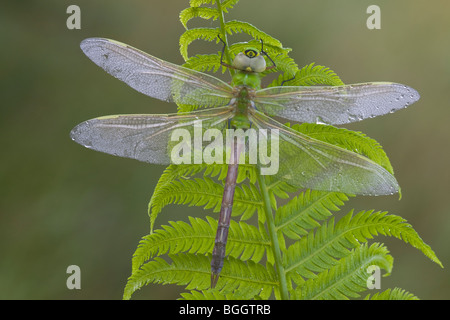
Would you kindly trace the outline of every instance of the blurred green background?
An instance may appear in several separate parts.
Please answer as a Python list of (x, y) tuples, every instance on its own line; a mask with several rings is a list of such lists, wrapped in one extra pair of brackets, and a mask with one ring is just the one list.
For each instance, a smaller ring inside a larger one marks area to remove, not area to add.
[[(81, 39), (94, 36), (106, 37), (127, 43), (162, 59), (179, 64), (183, 63), (178, 47), (179, 37), (184, 30), (178, 19), (179, 12), (188, 6), (188, 1), (63, 1), (59, 0), (35, 1), (3, 1), (0, 7), (0, 88), (1, 92), (0, 135), (1, 148), (0, 187), (0, 299), (121, 299), (124, 286), (131, 271), (131, 257), (141, 237), (148, 233), (147, 203), (164, 167), (115, 157), (87, 150), (70, 140), (69, 131), (78, 123), (97, 116), (122, 113), (167, 113), (176, 111), (176, 106), (155, 100), (136, 92), (104, 72), (85, 57), (79, 48)], [(360, 1), (242, 0), (225, 18), (247, 21), (280, 40), (284, 46), (294, 49), (291, 55), (300, 66), (313, 62), (330, 67), (347, 83), (374, 81), (393, 81), (413, 86), (421, 95), (421, 100), (406, 110), (346, 126), (363, 132), (381, 143), (390, 157), (403, 192), (403, 197), (361, 197), (351, 200), (342, 212), (347, 213), (351, 208), (385, 210), (406, 218), (433, 249), (446, 267), (450, 264), (449, 240), (450, 228), (450, 150), (449, 59), (450, 1)], [(398, 286), (424, 299), (450, 299), (450, 277), (447, 269), (442, 269), (417, 250), (399, 240), (380, 236), (377, 240), (386, 243), (395, 259), (393, 275), (382, 279), (382, 288)], [(178, 297), (179, 287), (152, 285), (139, 291), (134, 297), (145, 299), (173, 299)], [(159, 224), (193, 215), (204, 216), (204, 209), (169, 205), (159, 217)], [(81, 7), (81, 30), (68, 30), (66, 9), (72, 3)], [(368, 30), (366, 9), (372, 3), (381, 7), (381, 30)], [(81, 290), (68, 290), (66, 268), (73, 264), (81, 267)], [(190, 48), (190, 54), (218, 52), (221, 45), (196, 41)], [(216, 22), (197, 21), (191, 21), (190, 26), (216, 26)]]

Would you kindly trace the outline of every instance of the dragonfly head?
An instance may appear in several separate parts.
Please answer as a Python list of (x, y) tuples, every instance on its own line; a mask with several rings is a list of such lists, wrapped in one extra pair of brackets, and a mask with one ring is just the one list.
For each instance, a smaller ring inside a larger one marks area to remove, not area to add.
[(266, 64), (265, 60), (257, 49), (253, 48), (248, 48), (243, 51), (237, 54), (233, 61), (232, 66), (240, 70), (250, 72), (258, 72), (256, 73), (263, 72), (266, 68)]

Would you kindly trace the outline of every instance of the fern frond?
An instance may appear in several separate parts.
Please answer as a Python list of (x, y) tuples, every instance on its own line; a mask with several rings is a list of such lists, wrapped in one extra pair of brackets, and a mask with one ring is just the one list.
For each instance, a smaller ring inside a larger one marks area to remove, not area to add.
[[(171, 198), (169, 197), (169, 193), (174, 190), (173, 184), (181, 183), (196, 175), (203, 173), (203, 176), (213, 177), (219, 180), (222, 180), (226, 178), (228, 168), (227, 164), (214, 164), (210, 165), (204, 164), (188, 164), (184, 165), (169, 165), (162, 174), (156, 186), (153, 194), (149, 203), (148, 210), (150, 218), (151, 226), (150, 230), (153, 230), (156, 218), (165, 206), (170, 204)], [(249, 164), (239, 165), (238, 172), (237, 183), (241, 183), (248, 179), (249, 183), (254, 185), (257, 178), (257, 173), (255, 167)], [(216, 197), (214, 198), (216, 202), (219, 202), (219, 196), (221, 200), (222, 194), (215, 193)], [(224, 188), (219, 185), (215, 190), (218, 192), (223, 192), (223, 189), (217, 189), (218, 188)], [(253, 213), (251, 210), (246, 212), (250, 217)], [(255, 193), (253, 188), (251, 194)]]
[(225, 23), (225, 32), (230, 35), (234, 33), (245, 33), (249, 35), (255, 39), (262, 40), (265, 44), (276, 47), (282, 48), (282, 45), (280, 41), (272, 37), (251, 24), (246, 22), (236, 20), (232, 20)]
[(306, 123), (301, 124), (294, 124), (291, 128), (297, 131), (305, 134), (315, 139), (329, 143), (362, 155), (370, 159), (380, 165), (393, 175), (393, 169), (389, 159), (379, 143), (373, 139), (368, 137), (360, 132), (353, 131), (343, 128), (339, 128), (329, 125)]
[[(193, 179), (185, 179), (175, 180), (168, 184), (164, 185), (164, 189), (159, 189), (158, 197), (152, 197), (151, 216), (151, 220), (154, 222), (157, 216), (162, 210), (166, 206), (170, 204), (182, 204), (192, 206), (201, 206), (205, 209), (213, 209), (213, 212), (219, 212), (220, 210), (223, 193), (223, 185), (215, 182), (207, 176), (202, 179), (197, 178)], [(249, 185), (243, 184), (236, 187), (235, 192), (232, 214), (233, 216), (242, 215), (241, 220), (249, 219), (255, 212), (260, 212), (263, 206), (261, 198), (259, 193), (254, 185)]]
[(189, 58), (183, 66), (188, 68), (191, 69), (203, 72), (217, 72), (220, 68), (221, 67), (220, 60), (220, 54), (212, 54), (200, 55), (201, 54), (190, 57)]
[[(189, 224), (183, 221), (173, 222), (169, 222), (171, 226), (163, 226), (152, 234), (145, 236), (140, 242), (138, 247), (133, 256), (132, 265), (132, 272), (136, 271), (147, 261), (155, 257), (165, 254), (176, 254), (180, 252), (187, 252), (195, 254), (204, 254), (212, 252), (217, 226), (217, 220), (207, 216), (207, 221), (202, 219), (189, 217)], [(239, 258), (244, 261), (251, 260), (258, 263), (263, 257), (265, 252), (270, 249), (270, 242), (265, 232), (261, 232), (256, 227), (242, 222), (231, 221), (226, 251), (226, 255), (232, 257)]]
[(298, 71), (292, 85), (304, 86), (321, 85), (327, 85), (336, 86), (344, 84), (334, 71), (324, 66), (319, 65), (315, 65), (312, 63), (306, 66), (305, 66)]
[[(289, 246), (283, 258), (283, 263), (288, 278), (296, 279), (299, 276), (310, 279), (316, 277), (316, 273), (325, 271), (335, 265), (338, 259), (342, 258), (349, 254), (349, 249), (356, 247), (354, 243), (346, 241), (345, 237), (340, 237), (336, 234), (334, 226), (334, 217), (327, 222), (325, 222), (318, 228), (309, 232), (309, 234), (293, 244)], [(300, 283), (303, 281), (297, 279), (295, 283)]]
[(308, 65), (303, 67), (299, 70), (298, 68), (292, 69), (296, 71), (291, 73), (280, 74), (268, 87), (276, 86), (280, 86), (285, 81), (289, 81), (284, 85), (295, 86), (302, 86), (325, 85), (329, 85), (336, 86), (344, 84), (334, 71), (326, 67), (319, 65), (314, 65), (314, 62)]
[(417, 233), (403, 218), (393, 215), (387, 215), (387, 212), (375, 212), (371, 211), (361, 211), (353, 217), (353, 211), (351, 211), (334, 225), (334, 218), (323, 224), (321, 226), (290, 246), (284, 256), (284, 262), (285, 270), (289, 277), (296, 277), (297, 274), (307, 278), (315, 278), (315, 272), (321, 272), (326, 269), (331, 267), (336, 263), (336, 259), (344, 257), (348, 254), (348, 250), (360, 246), (361, 243), (366, 242), (379, 234), (398, 238), (420, 250), (433, 261), (442, 266), (442, 265), (430, 247), (424, 243)]
[(185, 254), (181, 254), (174, 255), (169, 255), (171, 263), (167, 262), (161, 258), (157, 257), (153, 260), (145, 264), (139, 269), (134, 272), (128, 279), (124, 292), (123, 300), (129, 300), (134, 292), (144, 286), (151, 283), (187, 285), (188, 290), (192, 289), (205, 290), (209, 288), (210, 284), (210, 257), (201, 255)]
[(258, 230), (257, 228), (242, 221), (238, 222), (231, 220), (228, 242), (227, 241), (226, 255), (238, 258), (243, 261), (251, 260), (256, 263), (260, 262), (266, 252), (271, 249), (271, 243), (265, 231)]
[[(201, 5), (214, 3), (216, 1), (211, 1), (205, 0), (207, 1), (198, 0), (200, 1), (191, 1), (191, 7), (182, 10), (179, 17), (181, 22), (187, 31), (187, 22), (194, 18), (201, 18), (207, 20), (212, 19), (213, 21), (217, 19), (221, 13), (216, 8), (206, 7), (201, 7)], [(221, 8), (223, 13), (227, 13), (229, 9), (233, 8), (233, 6), (240, 0), (224, 0), (221, 4)]]
[(311, 229), (320, 226), (319, 220), (320, 221), (324, 220), (332, 215), (332, 211), (339, 211), (339, 206), (343, 206), (345, 201), (348, 201), (348, 196), (342, 193), (327, 192), (311, 190), (307, 190), (291, 200), (285, 205), (278, 209), (275, 216), (275, 222), (276, 230), (278, 230), (291, 239), (298, 239), (302, 236), (307, 234)]
[[(135, 291), (150, 283), (175, 284), (186, 286), (186, 290), (205, 290), (209, 288), (210, 284), (210, 262), (211, 256), (198, 255), (187, 253), (180, 253), (176, 255), (169, 255), (171, 262), (168, 262), (158, 257), (142, 266), (139, 270), (135, 271), (129, 278), (124, 293), (124, 299), (128, 300)], [(228, 294), (237, 290), (243, 298), (249, 299), (258, 295), (265, 299), (271, 295), (273, 288), (277, 286), (277, 282), (274, 270), (270, 265), (264, 266), (251, 261), (245, 262), (231, 257), (227, 257), (216, 289), (223, 294)]]
[(152, 197), (150, 206), (150, 217), (152, 225), (164, 207), (170, 204), (187, 204), (190, 206), (203, 206), (206, 208), (204, 209), (213, 208), (214, 213), (220, 211), (221, 199), (221, 193), (223, 193), (223, 186), (215, 182), (211, 179), (207, 178), (204, 180), (198, 179), (185, 179), (173, 180), (163, 185), (156, 191)]
[(248, 297), (245, 297), (239, 294), (239, 292), (230, 293), (226, 294), (223, 294), (218, 291), (213, 289), (212, 289), (200, 291), (193, 290), (188, 293), (181, 293), (182, 298), (179, 299), (182, 300), (243, 300)]
[(228, 13), (228, 10), (233, 8), (239, 1), (240, 0), (224, 0), (221, 4), (222, 11), (225, 13)]
[(180, 48), (180, 52), (184, 60), (187, 61), (188, 59), (188, 46), (194, 41), (200, 39), (207, 41), (219, 41), (217, 37), (220, 32), (219, 28), (193, 28), (195, 29), (190, 29), (184, 32), (181, 36), (179, 42)]
[(372, 297), (369, 293), (364, 299), (365, 300), (419, 300), (419, 298), (403, 289), (397, 288), (393, 288), (395, 289), (388, 289), (382, 292), (375, 293)]
[(215, 236), (215, 231), (211, 225), (218, 225), (212, 218), (207, 217), (208, 222), (201, 219), (189, 217), (190, 224), (183, 221), (169, 222), (170, 226), (163, 225), (162, 228), (149, 235), (143, 237), (138, 246), (133, 256), (132, 263), (132, 273), (139, 269), (145, 262), (153, 258), (167, 253), (171, 254), (175, 254), (179, 252), (184, 252), (204, 254), (211, 251), (213, 244), (213, 240)]
[(320, 299), (335, 300), (348, 299), (349, 297), (358, 298), (360, 292), (367, 290), (367, 280), (369, 276), (367, 272), (367, 267), (373, 264), (390, 273), (392, 268), (393, 259), (386, 247), (378, 243), (374, 243), (369, 247), (365, 244), (358, 247), (353, 250), (350, 255), (340, 260), (336, 265), (331, 268), (326, 270), (318, 275), (317, 278), (306, 281), (302, 287), (298, 287), (296, 291), (302, 299), (313, 300)]
[(198, 7), (202, 5), (209, 4), (213, 4), (217, 1), (215, 0), (190, 0), (189, 3), (191, 7)]
[[(287, 53), (280, 53), (282, 54), (275, 55), (271, 55), (271, 57), (274, 61), (276, 65), (276, 69), (271, 69), (267, 71), (263, 72), (263, 75), (274, 72), (281, 72), (281, 75), (278, 77), (286, 78), (287, 81), (287, 79), (291, 79), (296, 73), (298, 69), (298, 66), (293, 59), (288, 56)], [(281, 85), (281, 82), (278, 84), (274, 82), (276, 79), (266, 87), (270, 87), (276, 85)], [(285, 85), (293, 85), (289, 83)]]
[(442, 267), (444, 267), (430, 246), (425, 243), (413, 228), (406, 220), (399, 216), (393, 215), (388, 215), (387, 212), (376, 212), (371, 211), (361, 211), (352, 218), (353, 210), (337, 223), (336, 228), (337, 229), (342, 231), (347, 229), (352, 231), (346, 237), (347, 241), (359, 242), (363, 242), (379, 234), (386, 236), (392, 236), (405, 242), (420, 250), (428, 258)]
[(179, 17), (181, 22), (186, 30), (188, 30), (187, 26), (187, 22), (192, 19), (198, 17), (206, 20), (210, 19), (215, 20), (219, 17), (219, 13), (217, 9), (213, 8), (196, 6), (197, 7), (190, 7), (183, 10), (181, 12)]
[(233, 292), (239, 292), (239, 294), (247, 299), (250, 299), (258, 295), (261, 299), (265, 299), (269, 298), (273, 290), (277, 291), (279, 285), (274, 268), (271, 264), (261, 265), (250, 260), (246, 262), (230, 257), (226, 257), (223, 269), (216, 287), (221, 293), (225, 294)]

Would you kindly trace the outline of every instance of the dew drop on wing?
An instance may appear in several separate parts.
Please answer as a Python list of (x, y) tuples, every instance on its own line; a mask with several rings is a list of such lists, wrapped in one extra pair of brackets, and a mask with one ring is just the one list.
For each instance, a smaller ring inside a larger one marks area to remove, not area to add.
[(85, 147), (89, 149), (93, 149), (91, 138), (89, 134), (87, 137), (86, 133), (91, 126), (91, 121), (87, 121), (77, 125), (71, 132), (70, 135), (72, 139), (72, 140)]
[(327, 124), (323, 119), (322, 117), (318, 116), (317, 115), (315, 122), (316, 124), (320, 124), (324, 125)]

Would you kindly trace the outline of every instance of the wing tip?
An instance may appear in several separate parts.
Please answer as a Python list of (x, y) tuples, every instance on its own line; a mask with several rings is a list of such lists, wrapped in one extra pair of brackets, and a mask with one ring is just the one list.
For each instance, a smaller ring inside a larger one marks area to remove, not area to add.
[(86, 55), (90, 48), (97, 46), (97, 47), (101, 45), (102, 44), (114, 42), (112, 40), (104, 38), (98, 37), (92, 37), (84, 39), (80, 43), (80, 48)]
[(396, 83), (397, 86), (401, 88), (401, 89), (397, 91), (402, 94), (402, 98), (404, 95), (406, 99), (407, 97), (408, 104), (405, 106), (409, 106), (408, 105), (416, 102), (420, 99), (420, 95), (418, 92), (418, 91), (411, 87), (406, 85)]
[(78, 124), (70, 131), (70, 138), (75, 142), (88, 148), (92, 148), (92, 144), (90, 140), (90, 136), (89, 134), (92, 127), (91, 123), (91, 119)]
[(409, 87), (408, 87), (410, 94), (411, 100), (412, 98), (412, 103), (413, 103), (417, 102), (420, 98), (420, 95), (418, 91), (413, 88)]

